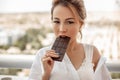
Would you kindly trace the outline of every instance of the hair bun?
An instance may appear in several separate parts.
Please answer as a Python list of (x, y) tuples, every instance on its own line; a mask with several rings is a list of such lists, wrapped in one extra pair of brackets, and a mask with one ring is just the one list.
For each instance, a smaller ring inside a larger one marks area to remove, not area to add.
[(52, 4), (54, 4), (58, 2), (60, 0), (52, 0)]

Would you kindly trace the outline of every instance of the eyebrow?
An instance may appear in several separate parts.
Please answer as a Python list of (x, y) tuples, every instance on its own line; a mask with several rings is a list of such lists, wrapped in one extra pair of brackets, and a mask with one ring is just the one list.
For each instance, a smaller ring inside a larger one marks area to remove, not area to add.
[(75, 20), (75, 18), (74, 18), (68, 18), (65, 20), (72, 20), (70, 19)]
[[(71, 19), (75, 20), (75, 18), (68, 18), (64, 20), (71, 20)], [(55, 19), (59, 20), (59, 18), (52, 18)]]
[(54, 19), (60, 20), (58, 19), (60, 18), (55, 18), (57, 17), (53, 18)]

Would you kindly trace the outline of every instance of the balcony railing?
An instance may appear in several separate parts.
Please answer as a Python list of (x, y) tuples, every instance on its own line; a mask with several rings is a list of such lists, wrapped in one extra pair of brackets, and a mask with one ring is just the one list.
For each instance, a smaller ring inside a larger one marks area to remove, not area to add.
[[(31, 66), (35, 56), (33, 55), (0, 55), (0, 67), (3, 68), (24, 68), (29, 69)], [(120, 61), (114, 61), (116, 62), (112, 61), (109, 61), (111, 62), (107, 62), (106, 64), (110, 72), (120, 72)]]
[(0, 67), (3, 68), (21, 68), (19, 69), (24, 68), (29, 69), (31, 67), (34, 57), (34, 55), (0, 55)]
[[(30, 69), (30, 68), (35, 57), (34, 55), (0, 55), (0, 68), (13, 68), (20, 69), (25, 68), (23, 69), (27, 68), (25, 69)], [(119, 72), (120, 74), (120, 61), (114, 61), (116, 62), (110, 61), (112, 62), (107, 62), (106, 64), (110, 72)], [(12, 79), (15, 80), (20, 80), (15, 77), (17, 79)], [(2, 77), (4, 77), (3, 75)], [(116, 80), (118, 80), (117, 78)]]

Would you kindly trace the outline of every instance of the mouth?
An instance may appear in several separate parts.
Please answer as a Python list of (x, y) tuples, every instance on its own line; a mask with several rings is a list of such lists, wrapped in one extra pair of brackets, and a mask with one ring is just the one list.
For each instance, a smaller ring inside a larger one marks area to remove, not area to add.
[(69, 36), (63, 35), (58, 36), (61, 38), (71, 38)]
[(59, 37), (68, 37), (70, 36), (64, 35), (59, 35)]

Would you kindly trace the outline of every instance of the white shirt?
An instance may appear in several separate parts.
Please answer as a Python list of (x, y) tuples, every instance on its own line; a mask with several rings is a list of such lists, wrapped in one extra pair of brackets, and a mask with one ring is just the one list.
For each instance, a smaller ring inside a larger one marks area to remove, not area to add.
[[(62, 62), (55, 61), (55, 63), (53, 69), (51, 73), (51, 76), (49, 80), (112, 80), (107, 68), (105, 64), (105, 60), (106, 62), (105, 58), (101, 57), (99, 61), (95, 71), (93, 69), (94, 64), (92, 62), (93, 50), (93, 46), (85, 44), (84, 43), (85, 56), (86, 56), (81, 66), (78, 70), (75, 69), (70, 60), (68, 56), (67, 55), (66, 53), (65, 55)], [(35, 59), (32, 65), (30, 75), (28, 80), (42, 80), (42, 76), (41, 76), (44, 71), (43, 72), (43, 67), (41, 61), (41, 59), (44, 55), (46, 51), (46, 50), (50, 50), (52, 48), (50, 47), (46, 47), (41, 49), (40, 49), (36, 55)]]

